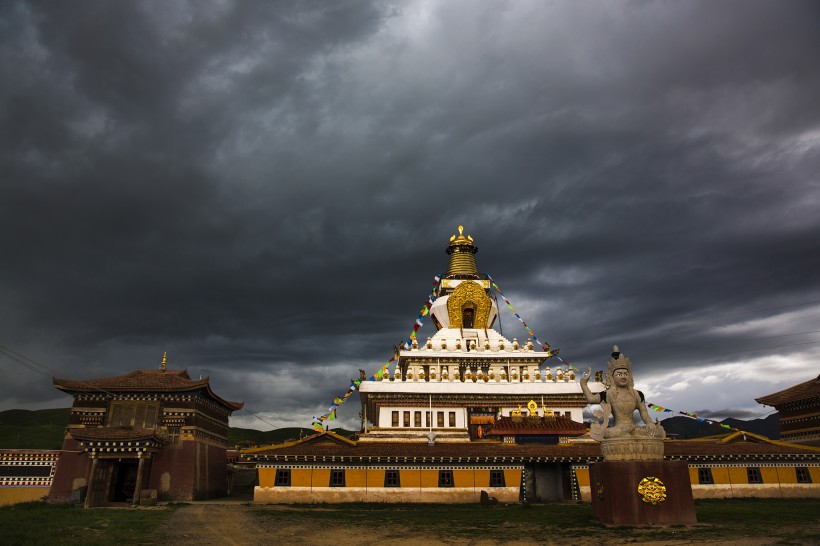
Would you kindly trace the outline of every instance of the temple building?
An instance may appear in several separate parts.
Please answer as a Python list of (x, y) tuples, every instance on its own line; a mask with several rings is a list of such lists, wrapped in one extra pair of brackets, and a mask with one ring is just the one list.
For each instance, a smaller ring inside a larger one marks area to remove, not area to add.
[[(587, 403), (573, 368), (555, 364), (552, 349), (536, 350), (532, 340), (508, 339), (494, 329), (499, 311), (492, 289), (492, 279), (480, 277), (475, 259), (477, 247), (461, 226), (447, 248), (449, 263), (436, 298), (428, 310), (437, 332), (421, 343), (414, 339), (398, 351), (395, 367), (387, 374), (362, 379), (359, 388), (364, 428), (354, 441), (326, 431), (299, 441), (243, 450), (241, 459), (257, 464), (259, 485), (254, 490), (254, 501), (268, 503), (341, 502), (474, 502), (491, 497), (503, 502), (591, 501), (589, 464), (603, 459), (599, 443), (590, 438), (582, 413)], [(820, 496), (820, 449), (767, 440), (751, 434), (730, 434), (724, 437), (691, 441), (665, 441), (665, 459), (687, 459), (695, 498), (746, 496)], [(600, 392), (606, 387), (598, 380), (589, 382), (590, 390)]]
[(80, 381), (54, 378), (54, 387), (74, 396), (61, 454), (54, 473), (49, 499), (55, 501), (83, 500), (87, 507), (119, 502), (138, 504), (143, 497), (153, 497), (162, 500), (194, 500), (226, 495), (228, 488), (226, 457), (228, 422), (231, 413), (242, 408), (243, 404), (224, 400), (213, 392), (208, 378), (194, 380), (183, 370), (168, 370), (165, 356), (158, 370), (136, 370), (125, 375)]
[(531, 338), (521, 343), (517, 338), (507, 339), (493, 328), (500, 312), (489, 281), (479, 277), (475, 256), (478, 250), (471, 236), (464, 236), (463, 228), (459, 225), (459, 234), (452, 236), (448, 247), (449, 263), (441, 282), (439, 295), (430, 308), (429, 315), (438, 332), (421, 344), (414, 339), (411, 345), (401, 350), (392, 374), (382, 380), (361, 382), (360, 393), (365, 420), (372, 423), (359, 441), (462, 442), (483, 438), (500, 418), (517, 412), (526, 416), (561, 417), (580, 423), (586, 402), (572, 368), (544, 366), (553, 353), (537, 351)]
[(778, 412), (779, 416), (781, 440), (790, 442), (815, 446), (820, 446), (820, 374), (817, 377), (786, 389), (755, 399), (758, 403), (774, 407)]
[(60, 455), (60, 450), (20, 449), (0, 449), (0, 506), (38, 500), (48, 496), (51, 487), (56, 465)]

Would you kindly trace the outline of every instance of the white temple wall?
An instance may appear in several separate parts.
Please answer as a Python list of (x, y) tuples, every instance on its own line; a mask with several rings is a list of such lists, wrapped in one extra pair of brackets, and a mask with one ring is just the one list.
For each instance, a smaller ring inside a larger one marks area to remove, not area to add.
[(466, 408), (442, 407), (432, 406), (432, 425), (428, 420), (431, 410), (429, 406), (413, 407), (394, 407), (386, 406), (380, 408), (378, 422), (375, 426), (382, 428), (406, 429), (415, 428), (467, 428), (467, 415)]

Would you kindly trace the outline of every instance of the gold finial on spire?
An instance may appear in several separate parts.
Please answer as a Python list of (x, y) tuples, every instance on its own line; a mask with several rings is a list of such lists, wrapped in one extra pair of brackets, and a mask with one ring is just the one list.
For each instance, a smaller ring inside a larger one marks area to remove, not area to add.
[(160, 367), (160, 370), (164, 371), (162, 372), (166, 371), (167, 363), (167, 352), (164, 352)]
[(473, 238), (469, 235), (464, 236), (464, 229), (463, 225), (458, 225), (458, 235), (451, 235), (450, 240), (451, 244), (462, 245), (469, 245), (473, 243)]
[(473, 238), (469, 235), (464, 236), (464, 229), (463, 225), (458, 225), (458, 235), (452, 235), (450, 238), (450, 245), (446, 252), (450, 257), (450, 261), (445, 278), (456, 279), (479, 279), (477, 265), (476, 267), (474, 256), (478, 249), (474, 244)]

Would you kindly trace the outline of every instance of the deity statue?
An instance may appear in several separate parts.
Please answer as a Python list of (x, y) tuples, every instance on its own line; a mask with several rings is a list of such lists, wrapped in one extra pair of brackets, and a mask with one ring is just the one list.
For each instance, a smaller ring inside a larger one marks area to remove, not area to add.
[[(587, 385), (592, 373), (590, 368), (581, 376), (580, 385), (588, 403), (593, 404), (600, 404), (603, 410), (601, 417), (602, 423), (592, 422), (590, 436), (595, 440), (623, 438), (665, 438), (665, 432), (660, 424), (651, 420), (646, 407), (643, 393), (634, 389), (634, 381), (631, 371), (631, 361), (614, 346), (606, 374), (606, 390), (599, 393), (592, 393)], [(633, 418), (636, 408), (645, 426), (637, 426)], [(608, 427), (610, 414), (614, 419), (614, 426)]]

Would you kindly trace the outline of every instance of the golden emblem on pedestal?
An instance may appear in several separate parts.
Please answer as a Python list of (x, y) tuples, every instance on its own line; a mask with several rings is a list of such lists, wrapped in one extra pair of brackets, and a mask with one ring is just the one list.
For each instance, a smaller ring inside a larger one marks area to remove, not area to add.
[(642, 479), (637, 488), (638, 492), (642, 497), (643, 502), (656, 505), (666, 500), (666, 488), (662, 481), (655, 477), (646, 477)]

